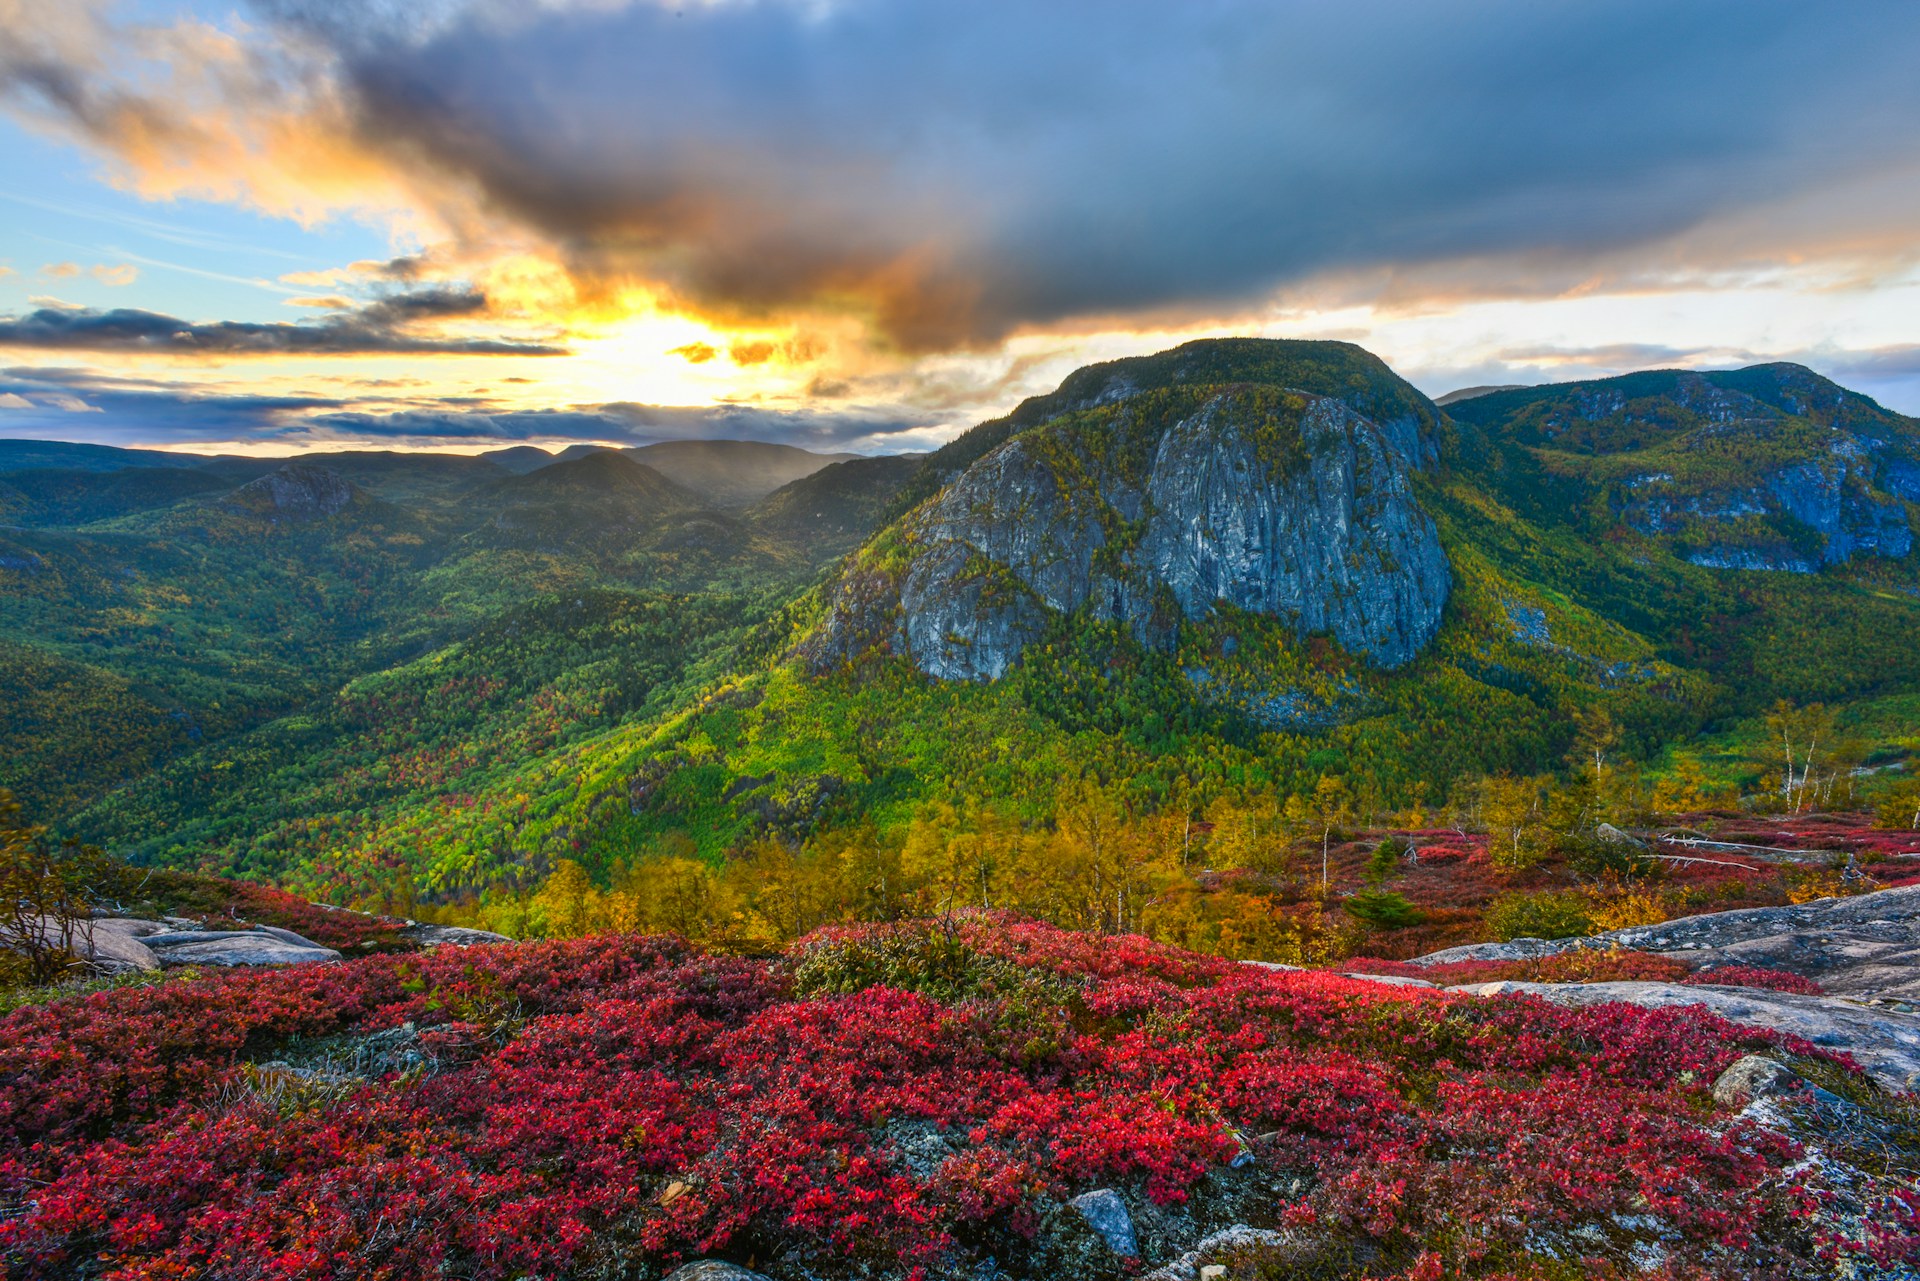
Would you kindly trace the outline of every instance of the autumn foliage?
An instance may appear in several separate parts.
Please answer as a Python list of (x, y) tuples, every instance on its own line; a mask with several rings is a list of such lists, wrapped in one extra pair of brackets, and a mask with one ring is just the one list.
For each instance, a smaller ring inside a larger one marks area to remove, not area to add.
[[(1587, 1276), (1636, 1276), (1653, 1250), (1666, 1277), (1792, 1277), (1834, 1252), (1901, 1260), (1915, 1253), (1916, 1205), (1906, 1194), (1876, 1191), (1869, 1240), (1836, 1241), (1815, 1222), (1816, 1199), (1782, 1184), (1794, 1145), (1714, 1107), (1710, 1083), (1738, 1055), (1759, 1045), (1817, 1058), (1814, 1047), (1737, 1029), (1694, 1010), (1558, 1009), (1523, 997), (1482, 1000), (1251, 966), (1152, 944), (976, 914), (940, 922), (825, 930), (768, 959), (708, 955), (674, 939), (623, 936), (362, 958), (338, 966), (216, 976), (77, 997), (13, 1011), (0, 1028), (0, 1248), (21, 1277), (656, 1277), (682, 1259), (715, 1255), (825, 1275), (964, 1276), (989, 1255), (1011, 1275), (1060, 1275), (1065, 1197), (1095, 1186), (1122, 1190), (1151, 1252), (1234, 1222), (1295, 1229), (1335, 1261), (1385, 1278), (1531, 1276), (1551, 1257)], [(1082, 1275), (1122, 1274), (1109, 1257)]]

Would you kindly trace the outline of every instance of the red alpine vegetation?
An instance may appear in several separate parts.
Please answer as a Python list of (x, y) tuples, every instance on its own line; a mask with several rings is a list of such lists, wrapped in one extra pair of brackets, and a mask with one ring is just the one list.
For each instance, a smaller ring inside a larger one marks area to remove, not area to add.
[(956, 922), (823, 931), (770, 960), (706, 955), (674, 939), (619, 937), (363, 958), (339, 966), (210, 977), (20, 1008), (0, 1024), (0, 1201), (18, 1208), (0, 1227), (0, 1248), (19, 1277), (653, 1277), (679, 1259), (716, 1254), (824, 1275), (969, 1276), (989, 1255), (1007, 1275), (1120, 1275), (1132, 1265), (1099, 1253), (1063, 1201), (1090, 1187), (1116, 1188), (1133, 1209), (1144, 1253), (1159, 1259), (1232, 1222), (1289, 1229), (1380, 1277), (1545, 1275), (1640, 1276), (1649, 1257), (1667, 1278), (1800, 1275), (1822, 1253), (1914, 1258), (1918, 1207), (1904, 1194), (1876, 1192), (1867, 1240), (1835, 1239), (1816, 1225), (1817, 1205), (1779, 1176), (1800, 1155), (1788, 1141), (1715, 1108), (1709, 1090), (1718, 1071), (1756, 1045), (1817, 1057), (1813, 1046), (1767, 1039), (1688, 1010), (1562, 1009), (1527, 999), (1478, 1000), (1238, 964), (1147, 943), (980, 916)]

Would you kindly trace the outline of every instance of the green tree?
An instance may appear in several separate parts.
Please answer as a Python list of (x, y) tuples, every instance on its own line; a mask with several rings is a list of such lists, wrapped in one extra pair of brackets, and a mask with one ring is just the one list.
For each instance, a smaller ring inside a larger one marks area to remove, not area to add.
[(1501, 775), (1483, 779), (1478, 790), (1480, 815), (1492, 838), (1490, 852), (1495, 866), (1510, 873), (1524, 870), (1538, 860), (1541, 832), (1541, 787), (1538, 780)]
[(1365, 868), (1366, 882), (1376, 890), (1400, 873), (1402, 851), (1397, 842), (1388, 837), (1382, 839), (1375, 847)]
[(549, 938), (579, 938), (593, 932), (600, 924), (601, 897), (584, 867), (575, 860), (561, 859), (533, 899), (530, 908), (531, 924), (537, 932)]
[(1820, 703), (1800, 707), (1782, 698), (1765, 718), (1773, 746), (1773, 758), (1780, 766), (1779, 801), (1782, 808), (1790, 812), (1802, 812), (1816, 801), (1817, 793), (1813, 786), (1816, 768), (1824, 762), (1823, 751), (1828, 751), (1834, 734), (1835, 719), (1833, 713)]
[(1877, 808), (1876, 825), (1888, 829), (1920, 829), (1920, 778), (1904, 780), (1888, 791)]

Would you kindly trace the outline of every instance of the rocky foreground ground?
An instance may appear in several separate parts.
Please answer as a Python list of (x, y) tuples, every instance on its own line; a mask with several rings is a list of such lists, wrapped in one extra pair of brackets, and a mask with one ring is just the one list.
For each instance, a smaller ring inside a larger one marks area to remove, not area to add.
[[(566, 942), (370, 951), (321, 965), (196, 964), (163, 981), (21, 1007), (0, 1028), (0, 1255), (14, 1276), (439, 1277), (710, 1281), (1012, 1281), (1366, 1276), (1376, 1281), (1532, 1277), (1895, 1281), (1920, 1263), (1920, 1154), (1903, 1013), (1893, 1004), (1733, 985), (1578, 983), (1435, 990), (1430, 979), (1289, 972), (992, 915), (820, 931), (774, 957), (722, 957), (673, 939), (609, 936)], [(1894, 893), (1768, 915), (1661, 927), (1726, 949), (1788, 927), (1832, 939), (1905, 919), (1911, 896)], [(268, 931), (181, 929), (183, 917), (132, 936), (164, 965), (180, 953), (256, 957), (303, 944)], [(1839, 941), (1807, 951), (1837, 975)]]
[[(1905, 887), (1799, 905), (1706, 914), (1575, 939), (1525, 939), (1452, 948), (1415, 959), (1413, 966), (1439, 966), (1468, 961), (1520, 961), (1586, 950), (1619, 949), (1677, 958), (1699, 971), (1707, 983), (1613, 982), (1558, 984), (1501, 980), (1451, 988), (1480, 995), (1526, 993), (1574, 1008), (1616, 1001), (1646, 1007), (1701, 1006), (1735, 1024), (1792, 1033), (1828, 1050), (1849, 1055), (1887, 1088), (1911, 1093), (1920, 1085), (1920, 887)], [(1818, 983), (1825, 996), (1711, 985), (1713, 969), (1753, 966), (1798, 975)]]

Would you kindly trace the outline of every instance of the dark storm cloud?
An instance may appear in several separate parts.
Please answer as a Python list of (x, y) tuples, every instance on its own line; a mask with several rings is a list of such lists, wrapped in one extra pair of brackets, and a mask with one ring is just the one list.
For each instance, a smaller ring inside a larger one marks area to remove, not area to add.
[(0, 437), (72, 440), (118, 445), (247, 440), (272, 435), (294, 416), (344, 408), (347, 401), (327, 396), (220, 395), (158, 381), (104, 376), (82, 369), (31, 366), (0, 369)]
[(1027, 321), (1237, 303), (1314, 272), (1515, 252), (1579, 260), (1920, 155), (1920, 5), (1891, 0), (1827, 6), (1776, 0), (1480, 0), (1476, 3), (1231, 0), (968, 0), (513, 6), (483, 2), (412, 9), (402, 30), (392, 5), (329, 0), (260, 0), (263, 8), (333, 48), (345, 103), (364, 144), (418, 173), (436, 173), (560, 244), (581, 279), (661, 278), (717, 310), (751, 310), (850, 298), (866, 301), (892, 336), (912, 348), (988, 339)]
[(138, 309), (46, 308), (15, 316), (0, 316), (0, 347), (60, 350), (238, 356), (426, 354), (487, 355), (565, 355), (564, 347), (486, 339), (428, 337), (408, 332), (406, 326), (422, 321), (474, 316), (487, 311), (485, 295), (461, 289), (428, 289), (386, 296), (313, 322), (194, 322)]

